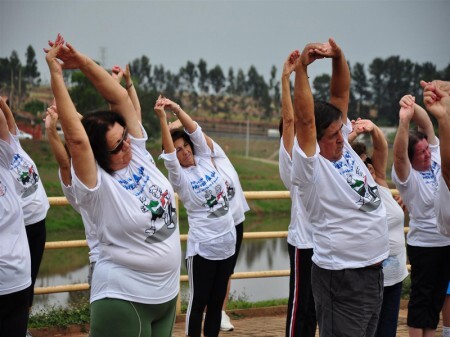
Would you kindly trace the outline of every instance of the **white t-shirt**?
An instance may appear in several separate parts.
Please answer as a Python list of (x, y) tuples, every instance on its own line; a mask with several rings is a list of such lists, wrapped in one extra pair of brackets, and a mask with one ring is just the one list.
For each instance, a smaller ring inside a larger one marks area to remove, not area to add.
[[(201, 129), (198, 125), (197, 128), (190, 136), (195, 148), (195, 165), (185, 168), (180, 165), (175, 152), (166, 154), (164, 152), (161, 156), (169, 173), (169, 179), (187, 211), (189, 226), (187, 245), (186, 258), (197, 254), (209, 260), (220, 260), (225, 259), (233, 255), (235, 251), (236, 237), (235, 227), (229, 204), (225, 182), (211, 161), (211, 152), (202, 133)], [(202, 137), (196, 137), (196, 133)], [(195, 143), (196, 139), (200, 143)]]
[(292, 202), (291, 211), (291, 220), (288, 229), (288, 235), (287, 239), (288, 243), (300, 249), (309, 249), (313, 248), (313, 243), (312, 226), (307, 217), (303, 204), (301, 203), (298, 186), (291, 184), (292, 166), (292, 160), (289, 154), (286, 150), (283, 143), (283, 138), (280, 139), (279, 160), (279, 167), (280, 177), (285, 186), (290, 192)]
[(443, 176), (441, 174), (439, 185), (440, 187), (438, 193), (435, 194), (435, 207), (437, 219), (437, 223), (439, 228), (440, 233), (446, 236), (450, 236), (450, 193), (449, 189), (444, 180)]
[(66, 198), (71, 206), (81, 215), (82, 219), (84, 225), (86, 238), (89, 249), (89, 259), (90, 263), (96, 262), (98, 260), (99, 250), (99, 242), (97, 236), (97, 230), (95, 224), (90, 221), (88, 213), (77, 205), (73, 189), (73, 185), (66, 186), (63, 182), (61, 178), (61, 174), (60, 169), (58, 172), (63, 193)]
[(24, 218), (25, 224), (26, 226), (34, 224), (46, 218), (47, 212), (50, 206), (48, 199), (41, 180), (36, 166), (34, 162), (26, 152), (22, 148), (18, 136), (10, 134), (12, 139), (15, 143), (17, 150), (10, 164), (10, 170), (14, 179), (21, 183), (22, 187), (20, 194), (21, 196)]
[(386, 210), (380, 199), (378, 189), (371, 175), (360, 158), (351, 147), (347, 140), (349, 127), (344, 125), (344, 145), (342, 158), (335, 162), (331, 162), (320, 155), (320, 149), (317, 142), (316, 147), (316, 153), (311, 157), (307, 157), (300, 147), (296, 138), (294, 143), (293, 156), (292, 183), (299, 186), (300, 197), (313, 227), (314, 251), (312, 259), (315, 264), (324, 269), (335, 270), (366, 267), (380, 262), (387, 258), (389, 252), (388, 239), (388, 230), (386, 222)]
[(27, 288), (31, 283), (31, 262), (21, 203), (19, 193), (21, 189), (17, 181), (14, 181), (10, 172), (10, 165), (16, 149), (10, 137), (11, 145), (0, 139), (0, 244), (0, 296), (17, 292)]
[(441, 247), (450, 245), (450, 238), (446, 237), (439, 232), (436, 222), (436, 215), (434, 203), (435, 195), (439, 190), (439, 178), (441, 175), (441, 160), (439, 150), (439, 143), (435, 145), (430, 144), (429, 147), (431, 154), (431, 166), (430, 170), (420, 172), (414, 169), (410, 165), (410, 171), (409, 175), (404, 182), (401, 182), (396, 173), (394, 165), (392, 168), (392, 179), (396, 186), (409, 212), (409, 231), (407, 237), (407, 241), (409, 245), (423, 247)]
[(397, 202), (392, 196), (390, 189), (380, 185), (378, 185), (380, 196), (386, 209), (387, 222), (389, 233), (389, 249), (390, 247), (389, 257), (383, 262), (384, 284), (386, 286), (391, 286), (404, 280), (408, 274), (406, 263), (406, 253), (404, 229), (404, 212)]
[(179, 231), (176, 214), (174, 193), (170, 184), (154, 163), (153, 159), (144, 146), (148, 137), (143, 129), (144, 138), (137, 139), (131, 136), (132, 159), (129, 166), (110, 175), (98, 166), (97, 185), (93, 188), (87, 188), (78, 178), (72, 168), (73, 186), (77, 204), (88, 213), (89, 218), (97, 227), (97, 235), (100, 245), (100, 253), (94, 270), (90, 302), (106, 297), (115, 298), (149, 304), (158, 304), (167, 302), (177, 296), (179, 289), (179, 283), (181, 252)]
[(222, 177), (225, 181), (228, 196), (233, 219), (236, 226), (245, 221), (245, 212), (249, 211), (250, 209), (244, 195), (242, 187), (240, 183), (239, 177), (233, 165), (221, 147), (217, 143), (213, 141), (213, 148), (212, 157), (216, 167)]

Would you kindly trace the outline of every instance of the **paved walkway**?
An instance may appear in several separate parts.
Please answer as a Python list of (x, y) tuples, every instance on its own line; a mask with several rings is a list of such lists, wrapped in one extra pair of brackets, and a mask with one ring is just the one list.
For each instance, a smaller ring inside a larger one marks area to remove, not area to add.
[[(229, 311), (232, 322), (235, 327), (234, 331), (228, 332), (221, 332), (219, 336), (224, 337), (284, 337), (286, 313), (286, 306), (282, 307)], [(34, 337), (88, 337), (87, 332), (80, 332), (84, 328), (76, 327), (70, 328), (72, 329), (55, 331), (47, 330), (31, 330)], [(397, 333), (397, 337), (408, 337), (408, 332), (406, 324), (406, 317), (407, 311), (402, 308), (399, 315), (399, 323)], [(184, 315), (179, 315), (175, 327), (173, 337), (185, 337), (184, 330)], [(441, 328), (442, 321), (436, 333), (436, 337), (442, 336)]]

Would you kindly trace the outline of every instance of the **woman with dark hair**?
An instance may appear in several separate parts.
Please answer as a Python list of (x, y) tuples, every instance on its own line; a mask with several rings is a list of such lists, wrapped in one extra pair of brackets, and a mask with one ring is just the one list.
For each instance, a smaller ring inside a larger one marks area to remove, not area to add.
[[(169, 173), (169, 179), (187, 210), (189, 229), (186, 255), (190, 292), (190, 297), (186, 317), (186, 336), (197, 337), (201, 336), (202, 315), (207, 306), (204, 327), (204, 335), (210, 337), (218, 336), (220, 329), (222, 307), (227, 289), (228, 281), (233, 269), (236, 240), (236, 232), (229, 200), (225, 176), (221, 174), (217, 157), (212, 160), (211, 139), (203, 134), (202, 130), (180, 106), (166, 98), (160, 97), (155, 104), (155, 112), (159, 118), (162, 132), (162, 142), (164, 151), (161, 156)], [(165, 109), (169, 109), (174, 112), (187, 132), (176, 130), (171, 135), (167, 122)]]
[[(353, 130), (349, 135), (348, 139), (351, 143), (352, 147), (367, 167), (376, 183), (377, 184), (381, 199), (386, 209), (387, 222), (389, 233), (389, 255), (387, 259), (383, 261), (384, 288), (383, 295), (383, 300), (375, 336), (380, 337), (395, 337), (397, 333), (398, 318), (403, 280), (409, 275), (406, 266), (406, 254), (404, 230), (404, 212), (398, 201), (393, 197), (386, 180), (386, 170), (388, 155), (388, 144), (382, 131), (372, 121), (364, 119), (359, 119), (352, 123)], [(365, 144), (352, 141), (361, 133), (366, 133), (370, 135), (372, 139), (373, 149), (372, 156), (369, 158)]]
[[(103, 69), (88, 57), (78, 52), (58, 35), (56, 41), (50, 43), (46, 58), (51, 74), (51, 83), (57, 106), (60, 120), (72, 158), (72, 184), (77, 203), (88, 214), (89, 218), (96, 226), (100, 249), (92, 280), (91, 295), (91, 318), (90, 333), (92, 337), (107, 336), (171, 336), (176, 312), (176, 300), (179, 290), (179, 271), (181, 255), (179, 232), (176, 220), (174, 192), (169, 182), (157, 168), (150, 154), (145, 147), (147, 135), (139, 121), (126, 90)], [(80, 69), (89, 79), (115, 112), (105, 111), (90, 114), (84, 117), (82, 124), (66, 88), (62, 74), (63, 69)]]
[[(450, 257), (450, 238), (446, 237), (440, 233), (437, 226), (434, 199), (439, 190), (439, 181), (441, 174), (441, 160), (439, 152), (439, 140), (435, 137), (433, 125), (425, 110), (415, 103), (415, 98), (410, 95), (404, 95), (400, 101), (399, 124), (394, 143), (394, 164), (392, 170), (392, 179), (409, 211), (409, 231), (407, 237), (407, 250), (411, 268), (411, 289), (407, 322), (410, 336), (434, 336), (439, 320), (439, 313), (443, 305), (450, 275), (449, 261)], [(413, 131), (409, 129), (411, 119), (418, 127), (418, 131)]]

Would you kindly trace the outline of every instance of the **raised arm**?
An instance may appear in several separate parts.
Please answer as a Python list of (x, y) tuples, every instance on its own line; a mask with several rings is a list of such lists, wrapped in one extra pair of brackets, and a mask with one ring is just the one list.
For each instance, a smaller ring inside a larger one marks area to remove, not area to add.
[(6, 119), (8, 129), (11, 134), (16, 135), (17, 129), (16, 123), (13, 114), (5, 100), (0, 96), (0, 108), (3, 112)]
[(159, 120), (161, 128), (162, 145), (165, 153), (171, 153), (175, 152), (175, 149), (167, 122), (167, 118), (166, 113), (164, 109), (165, 105), (165, 99), (160, 96), (159, 97), (154, 106), (154, 110)]
[(52, 151), (57, 162), (60, 170), (61, 178), (64, 185), (68, 186), (72, 184), (71, 167), (69, 154), (68, 154), (60, 137), (57, 131), (58, 114), (57, 110), (56, 105), (51, 105), (47, 110), (45, 120), (45, 125), (47, 138), (51, 147)]
[(51, 78), (51, 85), (56, 104), (58, 107), (59, 118), (64, 132), (66, 141), (73, 159), (72, 163), (75, 171), (80, 180), (88, 187), (95, 187), (97, 176), (97, 168), (95, 160), (89, 141), (88, 137), (80, 120), (78, 114), (65, 85), (62, 71), (62, 67), (57, 58), (57, 56), (63, 46), (57, 42), (61, 39), (59, 35), (57, 39), (50, 49), (47, 49), (46, 61), (49, 67)]
[(405, 181), (408, 176), (409, 176), (411, 165), (408, 155), (409, 131), (410, 122), (414, 114), (414, 107), (415, 101), (413, 96), (409, 95), (404, 95), (400, 101), (399, 121), (399, 125), (396, 136), (394, 142), (394, 166), (396, 173), (398, 177), (401, 181)]
[(442, 176), (450, 190), (450, 82), (436, 81), (429, 83), (421, 81), (421, 85), (424, 89), (424, 103), (427, 109), (436, 119), (438, 123), (440, 142), (441, 164)]
[(115, 80), (120, 84), (123, 78), (125, 81), (125, 88), (132, 103), (135, 109), (136, 115), (139, 121), (142, 122), (141, 108), (138, 96), (132, 80), (129, 65), (127, 64), (124, 70), (118, 66), (114, 66), (112, 70), (112, 75)]
[[(70, 43), (61, 46), (58, 52), (57, 57), (63, 62), (62, 67), (65, 69), (79, 69), (92, 83), (96, 89), (110, 105), (112, 110), (120, 114), (125, 120), (127, 127), (129, 133), (138, 139), (142, 137), (142, 131), (132, 103), (125, 88), (124, 88), (111, 77), (108, 72), (90, 58), (76, 50)], [(54, 45), (50, 40), (49, 45)]]
[(299, 50), (296, 50), (291, 53), (285, 61), (283, 67), (281, 79), (281, 107), (283, 127), (282, 129), (283, 139), (283, 143), (284, 147), (292, 158), (292, 150), (294, 142), (295, 131), (294, 124), (294, 112), (291, 95), (290, 84), (290, 77), (291, 73), (295, 70), (295, 65), (296, 61), (300, 56)]
[(365, 133), (369, 133), (372, 139), (373, 149), (372, 155), (371, 157), (372, 165), (375, 171), (376, 179), (375, 179), (377, 183), (383, 186), (388, 187), (386, 180), (386, 170), (388, 154), (388, 144), (386, 139), (383, 133), (379, 127), (371, 121), (366, 119), (358, 119), (354, 125), (354, 131), (358, 134)]
[(435, 134), (433, 125), (431, 120), (428, 115), (428, 114), (422, 107), (417, 104), (414, 104), (414, 114), (412, 118), (412, 119), (417, 126), (419, 131), (427, 135), (427, 140), (429, 144), (435, 145), (437, 144), (437, 140)]
[(327, 43), (323, 44), (323, 48), (317, 52), (323, 57), (330, 58), (332, 59), (332, 73), (330, 85), (330, 103), (337, 107), (342, 113), (342, 120), (344, 124), (347, 123), (347, 118), (350, 90), (350, 71), (345, 57), (341, 49), (331, 37)]
[(307, 70), (307, 66), (319, 58), (324, 58), (318, 54), (318, 51), (322, 52), (323, 45), (319, 43), (313, 43), (306, 45), (299, 58), (296, 60), (295, 67), (296, 77), (295, 75), (294, 98), (294, 108), (296, 135), (299, 145), (308, 157), (315, 155), (317, 137), (316, 136), (316, 130), (314, 110), (314, 101), (308, 79)]
[(164, 103), (164, 107), (171, 110), (177, 117), (183, 126), (188, 132), (188, 133), (192, 133), (197, 129), (197, 125), (193, 120), (180, 106), (180, 105), (174, 102), (167, 98), (163, 98)]

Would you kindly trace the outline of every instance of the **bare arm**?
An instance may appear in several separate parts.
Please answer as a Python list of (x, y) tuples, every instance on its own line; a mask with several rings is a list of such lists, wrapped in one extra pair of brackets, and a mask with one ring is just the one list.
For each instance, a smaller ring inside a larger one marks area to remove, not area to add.
[(16, 135), (17, 126), (12, 112), (4, 99), (0, 96), (0, 108), (3, 112), (6, 119), (7, 125), (10, 133), (14, 135)]
[(413, 116), (414, 112), (414, 100), (411, 95), (407, 95), (402, 98), (400, 102), (399, 121), (399, 125), (395, 139), (393, 148), (394, 150), (394, 167), (398, 177), (401, 181), (405, 181), (408, 176), (409, 177), (411, 164), (408, 155), (409, 130), (410, 122)]
[[(129, 133), (138, 139), (142, 137), (142, 131), (132, 103), (125, 88), (124, 88), (111, 77), (108, 72), (87, 56), (77, 51), (71, 44), (67, 43), (66, 45), (62, 45), (56, 56), (63, 62), (62, 67), (65, 69), (78, 69), (83, 72), (85, 76), (89, 79), (97, 90), (110, 105), (112, 110), (120, 114), (125, 120)], [(53, 41), (48, 43), (53, 46)]]
[(52, 89), (58, 109), (59, 117), (73, 161), (74, 170), (81, 181), (89, 188), (95, 187), (97, 176), (97, 168), (95, 160), (89, 141), (88, 137), (80, 120), (78, 114), (65, 85), (62, 73), (62, 67), (57, 58), (58, 53), (62, 45), (58, 45), (56, 41), (52, 48), (47, 51), (46, 60), (49, 67), (51, 78), (51, 85)]
[(300, 56), (299, 50), (294, 50), (285, 61), (283, 68), (281, 79), (281, 86), (282, 84), (281, 93), (282, 91), (281, 100), (281, 107), (283, 126), (282, 133), (283, 131), (283, 144), (290, 157), (292, 157), (292, 150), (294, 142), (295, 131), (294, 130), (294, 112), (291, 95), (290, 84), (290, 74), (294, 71), (295, 67), (295, 62)]
[(188, 133), (192, 133), (197, 129), (197, 125), (193, 120), (180, 106), (180, 105), (166, 98), (164, 98), (164, 106), (172, 111), (177, 117), (183, 126), (187, 131)]
[(164, 109), (165, 104), (164, 99), (160, 96), (156, 102), (154, 108), (155, 113), (159, 120), (161, 128), (161, 132), (162, 144), (165, 153), (171, 153), (175, 152), (175, 148), (172, 139), (167, 121), (166, 113)]
[(58, 164), (60, 170), (62, 182), (67, 186), (72, 185), (71, 167), (69, 155), (66, 150), (62, 141), (61, 140), (56, 128), (57, 123), (58, 119), (58, 114), (57, 110), (56, 105), (51, 105), (47, 110), (45, 121), (45, 125), (47, 137), (53, 153), (56, 160)]
[(435, 81), (428, 83), (422, 81), (421, 85), (424, 89), (424, 103), (428, 111), (437, 119), (438, 123), (440, 142), (441, 164), (442, 175), (446, 184), (450, 189), (450, 82), (439, 81)]
[(314, 101), (308, 79), (307, 70), (307, 66), (321, 56), (317, 56), (316, 50), (322, 47), (322, 44), (313, 44), (306, 45), (300, 57), (295, 64), (295, 70), (296, 74), (295, 78), (294, 95), (294, 107), (296, 134), (297, 140), (301, 148), (309, 158), (315, 154), (316, 146), (316, 129), (314, 111)]
[(368, 133), (371, 135), (373, 146), (373, 150), (371, 158), (372, 160), (372, 165), (375, 171), (376, 179), (375, 179), (377, 183), (383, 186), (388, 187), (386, 180), (386, 170), (388, 154), (388, 144), (386, 139), (383, 133), (380, 128), (371, 121), (366, 119), (360, 119), (355, 122), (354, 129), (357, 134), (364, 133)]
[(122, 79), (125, 79), (125, 88), (127, 91), (130, 99), (134, 107), (139, 122), (142, 122), (141, 108), (138, 96), (135, 88), (133, 83), (129, 67), (127, 63), (125, 70), (118, 66), (114, 66), (112, 70), (112, 77), (119, 83), (121, 83)]
[(344, 124), (347, 123), (347, 118), (350, 90), (350, 71), (345, 57), (339, 46), (335, 42), (331, 37), (328, 41), (332, 51), (332, 74), (330, 86), (330, 103), (337, 107), (342, 113), (342, 120)]

